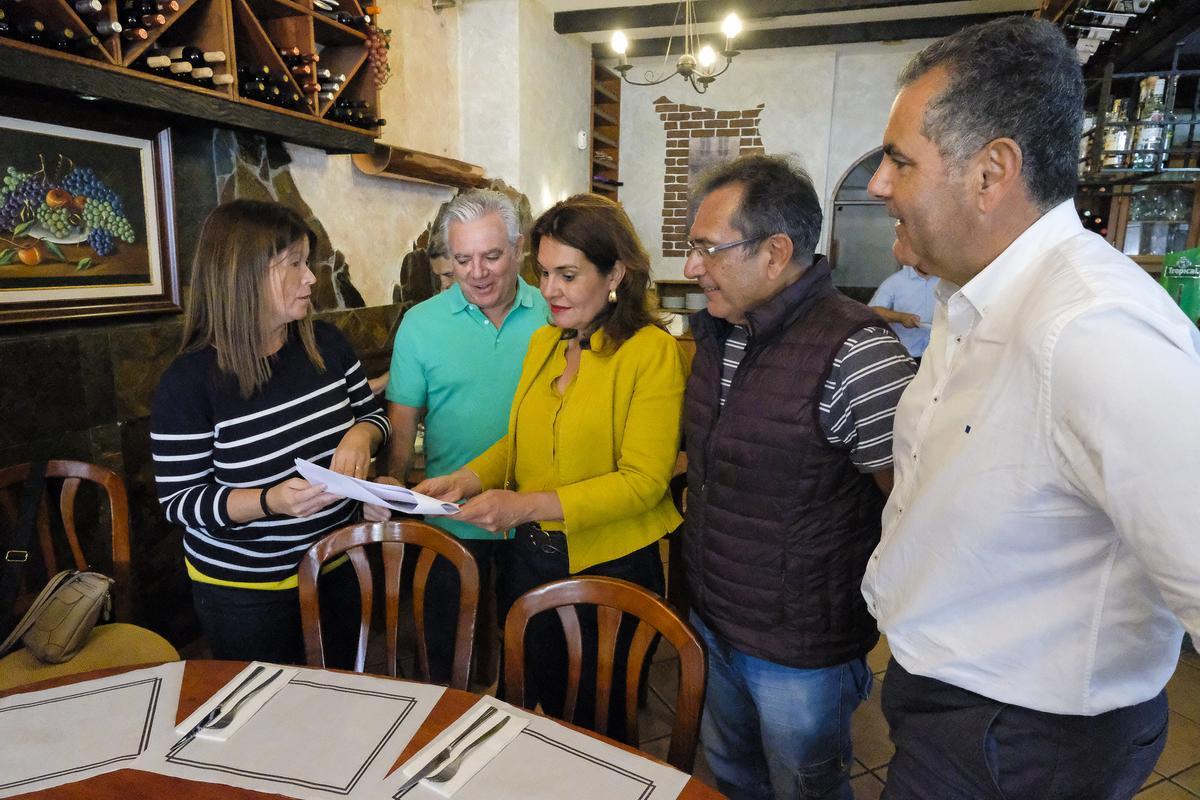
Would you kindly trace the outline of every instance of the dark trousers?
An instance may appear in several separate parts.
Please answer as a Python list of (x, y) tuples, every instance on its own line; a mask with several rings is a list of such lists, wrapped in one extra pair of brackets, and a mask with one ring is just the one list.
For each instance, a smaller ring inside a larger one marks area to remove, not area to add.
[[(556, 580), (571, 577), (564, 535), (531, 530), (530, 526), (521, 526), (508, 549), (498, 588), (498, 612), (502, 621), (518, 597), (526, 591)], [(565, 635), (557, 612), (546, 612), (532, 618), (526, 631), (525, 652), (527, 706), (540, 702), (545, 713), (562, 719), (569, 671)], [(586, 569), (577, 574), (623, 578), (661, 595), (665, 587), (658, 542), (630, 554)], [(582, 727), (594, 728), (597, 640), (598, 628), (594, 609), (577, 608), (583, 645), (583, 664), (574, 722)], [(617, 740), (625, 737), (624, 705), (625, 665), (637, 621), (627, 616), (619, 629), (614, 661), (613, 680), (607, 735)], [(643, 673), (643, 684), (650, 660), (650, 648)]]
[(1165, 745), (1168, 713), (1165, 691), (1149, 701), (1090, 717), (1046, 713), (995, 701), (936, 680), (908, 673), (892, 659), (883, 685), (882, 705), (897, 752), (888, 770), (884, 800), (1093, 800), (1126, 800), (1132, 797), (1150, 773)]
[[(264, 590), (222, 586), (192, 581), (192, 590), (194, 606), (213, 657), (222, 660), (254, 660), (285, 664), (305, 664), (305, 659), (298, 593), (298, 589)], [(319, 587), (322, 627), (327, 666), (351, 669), (356, 648), (360, 609), (357, 580), (354, 571), (347, 563), (321, 576)]]
[[(457, 570), (446, 559), (438, 557), (432, 566), (425, 590), (425, 639), (429, 661), (431, 682), (444, 685), (450, 682), (454, 659), (460, 595), (460, 583)], [(471, 554), (479, 570), (481, 602), (479, 608), (483, 607), (482, 597), (491, 589), (492, 566), (498, 563), (504, 548), (509, 544), (503, 540), (484, 540), (458, 539)]]

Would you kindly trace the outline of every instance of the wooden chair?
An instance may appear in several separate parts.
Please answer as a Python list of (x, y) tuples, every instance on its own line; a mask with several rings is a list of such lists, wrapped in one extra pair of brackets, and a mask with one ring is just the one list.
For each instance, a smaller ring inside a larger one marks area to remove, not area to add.
[(529, 620), (544, 611), (557, 610), (567, 639), (569, 674), (563, 719), (570, 720), (574, 717), (582, 668), (582, 640), (576, 603), (596, 606), (598, 629), (595, 729), (602, 734), (607, 731), (617, 637), (623, 614), (630, 614), (638, 620), (631, 644), (626, 669), (625, 704), (626, 742), (638, 746), (638, 694), (644, 661), (656, 635), (661, 635), (678, 650), (681, 672), (672, 734), (667, 762), (688, 774), (693, 768), (706, 680), (706, 665), (703, 644), (693, 629), (656, 595), (628, 581), (611, 578), (583, 576), (552, 582), (525, 593), (515, 602), (504, 623), (506, 700), (522, 706), (526, 706), (524, 641)]
[[(165, 639), (151, 631), (128, 623), (132, 618), (132, 592), (130, 531), (127, 493), (122, 479), (110, 469), (89, 463), (69, 460), (50, 460), (46, 470), (46, 487), (37, 505), (35, 548), (44, 568), (41, 572), (27, 567), (15, 610), (22, 613), (51, 576), (66, 568), (91, 569), (80, 541), (76, 510), (79, 488), (85, 480), (107, 498), (111, 536), (111, 564), (101, 564), (97, 569), (115, 579), (112, 589), (115, 623), (96, 626), (81, 652), (63, 664), (45, 665), (21, 648), (0, 661), (0, 686), (9, 687), (44, 679), (107, 667), (179, 659), (178, 653)], [(10, 531), (17, 523), (21, 488), (29, 476), (31, 465), (26, 463), (0, 469), (0, 507)], [(61, 526), (53, 524), (49, 500), (59, 479), (58, 516)]]
[(405, 519), (378, 523), (364, 522), (340, 528), (313, 545), (302, 560), (299, 571), (299, 595), (307, 664), (319, 667), (325, 666), (317, 583), (321, 566), (344, 553), (348, 555), (359, 582), (361, 613), (354, 670), (364, 672), (368, 636), (372, 614), (373, 584), (372, 573), (366, 550), (367, 545), (379, 545), (384, 569), (387, 675), (398, 675), (398, 629), (402, 566), (406, 544), (420, 548), (412, 583), (412, 601), (416, 635), (417, 666), (422, 680), (428, 681), (430, 674), (425, 635), (424, 597), (426, 581), (437, 556), (445, 557), (459, 571), (460, 599), (451, 682), (451, 688), (467, 690), (479, 595), (479, 572), (473, 557), (455, 538), (426, 523)]

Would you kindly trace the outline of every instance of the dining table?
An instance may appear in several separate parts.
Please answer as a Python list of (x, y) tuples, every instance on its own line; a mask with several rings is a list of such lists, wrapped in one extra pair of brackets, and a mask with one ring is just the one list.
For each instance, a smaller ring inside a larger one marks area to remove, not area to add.
[[(282, 796), (225, 785), (215, 792), (213, 783), (200, 782), (134, 769), (120, 769), (71, 783), (15, 796), (30, 800), (130, 800), (134, 798), (170, 798), (174, 800), (209, 800), (215, 796), (231, 800), (247, 800), (277, 798)], [(175, 723), (181, 723), (247, 666), (247, 661), (186, 660)], [(447, 688), (395, 763), (393, 769), (404, 763), (468, 711), (480, 700), (480, 695), (465, 691)], [(52, 679), (0, 692), (0, 698), (15, 694), (83, 682), (150, 666), (144, 664), (99, 670)], [(723, 796), (692, 776), (678, 797), (682, 800), (714, 800)], [(655, 760), (653, 756), (588, 730), (556, 720), (561, 724), (618, 748)]]

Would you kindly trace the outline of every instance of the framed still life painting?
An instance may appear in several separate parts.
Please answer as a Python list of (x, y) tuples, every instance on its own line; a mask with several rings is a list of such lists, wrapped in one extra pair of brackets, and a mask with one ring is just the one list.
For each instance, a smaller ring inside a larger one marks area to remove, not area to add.
[(178, 311), (180, 291), (174, 238), (170, 136), (167, 128), (115, 132), (64, 126), (0, 115), (0, 324), (128, 314)]

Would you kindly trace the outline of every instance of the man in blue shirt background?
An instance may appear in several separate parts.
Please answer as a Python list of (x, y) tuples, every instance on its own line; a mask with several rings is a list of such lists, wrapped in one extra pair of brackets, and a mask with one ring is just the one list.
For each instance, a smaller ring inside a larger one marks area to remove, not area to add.
[(938, 279), (912, 266), (902, 265), (901, 269), (883, 281), (868, 304), (876, 312), (888, 323), (913, 358), (919, 360), (928, 345), (935, 301), (934, 292)]

